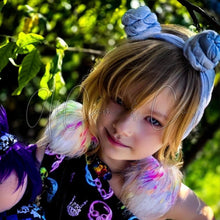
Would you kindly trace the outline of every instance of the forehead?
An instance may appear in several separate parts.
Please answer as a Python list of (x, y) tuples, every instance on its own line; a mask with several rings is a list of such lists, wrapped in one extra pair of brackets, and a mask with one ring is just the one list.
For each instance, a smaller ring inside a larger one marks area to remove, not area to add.
[(167, 86), (162, 87), (161, 89), (152, 96), (150, 100), (149, 99), (142, 102), (140, 106), (137, 107), (137, 109), (141, 109), (143, 111), (151, 112), (151, 113), (156, 115), (164, 119), (165, 120), (167, 120), (171, 112), (175, 107), (175, 106), (177, 99), (176, 93), (174, 89), (170, 86), (167, 85)]
[(153, 107), (156, 111), (158, 107), (162, 109), (166, 111), (164, 112), (167, 112), (173, 108), (177, 100), (177, 96), (176, 92), (172, 86), (165, 85), (163, 88), (154, 94), (154, 95), (151, 101), (152, 105), (152, 109)]

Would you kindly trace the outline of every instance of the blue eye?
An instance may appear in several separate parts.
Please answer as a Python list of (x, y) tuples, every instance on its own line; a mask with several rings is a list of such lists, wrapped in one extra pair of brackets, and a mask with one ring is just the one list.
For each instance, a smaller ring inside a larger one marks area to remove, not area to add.
[(119, 97), (117, 97), (115, 101), (116, 103), (120, 105), (124, 105), (124, 104), (121, 98)]
[(152, 125), (157, 127), (161, 127), (162, 125), (159, 121), (154, 118), (150, 116), (146, 117), (146, 120)]

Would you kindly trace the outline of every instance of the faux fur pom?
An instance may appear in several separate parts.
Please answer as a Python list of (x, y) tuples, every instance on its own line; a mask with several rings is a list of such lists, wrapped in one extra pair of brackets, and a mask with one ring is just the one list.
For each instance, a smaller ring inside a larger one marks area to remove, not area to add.
[(129, 167), (129, 171), (125, 174), (125, 181), (122, 192), (122, 201), (128, 209), (132, 211), (138, 218), (143, 219), (153, 220), (157, 219), (167, 213), (170, 208), (174, 205), (176, 199), (180, 188), (182, 176), (181, 171), (180, 173), (179, 168), (173, 165), (172, 166), (164, 165), (160, 164), (158, 160), (151, 156), (143, 160), (136, 162)]
[(88, 128), (85, 124), (83, 120), (82, 111), (82, 106), (80, 103), (73, 101), (67, 101), (54, 109), (49, 119), (49, 121), (45, 131), (45, 137), (43, 138), (48, 144), (49, 150), (56, 154), (64, 155), (71, 157), (76, 157), (80, 156), (86, 152), (91, 143), (95, 143), (96, 141), (95, 137), (91, 134)]

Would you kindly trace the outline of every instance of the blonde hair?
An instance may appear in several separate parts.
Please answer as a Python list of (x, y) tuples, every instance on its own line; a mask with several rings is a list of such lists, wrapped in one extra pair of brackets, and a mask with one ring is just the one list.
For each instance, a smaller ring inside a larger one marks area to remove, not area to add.
[[(172, 44), (161, 40), (148, 39), (141, 41), (127, 41), (106, 55), (102, 60), (82, 83), (83, 103), (83, 110), (85, 119), (87, 120), (92, 132), (96, 135), (95, 126), (98, 115), (103, 111), (102, 107), (107, 97), (115, 98), (119, 96), (123, 101), (126, 107), (131, 111), (143, 104), (143, 102), (149, 101), (156, 97), (160, 91), (168, 86), (173, 88), (176, 94), (176, 104), (169, 117), (170, 121), (164, 129), (163, 141), (164, 145), (155, 155), (160, 161), (169, 160), (176, 160), (176, 154), (181, 143), (183, 135), (194, 115), (199, 103), (201, 85), (200, 76), (198, 72), (194, 70), (184, 56), (183, 51)], [(186, 29), (177, 27), (164, 27), (164, 31), (181, 36), (186, 40), (189, 31), (182, 33)]]
[[(143, 159), (130, 164), (124, 173), (124, 183), (122, 187), (120, 198), (123, 204), (133, 213), (139, 218), (152, 220), (156, 219), (166, 213), (174, 203), (177, 197), (181, 183), (182, 175), (179, 170), (178, 163), (176, 156), (185, 131), (190, 123), (197, 109), (199, 103), (201, 88), (201, 82), (199, 73), (193, 69), (183, 55), (183, 51), (172, 44), (161, 40), (150, 39), (136, 42), (126, 41), (107, 54), (89, 75), (81, 84), (81, 90), (83, 98), (83, 106), (71, 101), (63, 104), (53, 111), (43, 137), (38, 143), (41, 146), (48, 144), (49, 148), (57, 153), (72, 157), (78, 157), (84, 154), (95, 154), (99, 148), (95, 139), (96, 133), (96, 122), (99, 115), (105, 112), (105, 103), (108, 98), (122, 98), (124, 104), (129, 111), (133, 111), (147, 101), (151, 101), (166, 87), (171, 88), (175, 92), (176, 98), (175, 106), (172, 110), (168, 117), (169, 123), (164, 127), (163, 136), (163, 147), (154, 155)], [(174, 29), (172, 25), (171, 29), (166, 27), (164, 31), (182, 36), (184, 40), (188, 37), (183, 31), (178, 28)]]
[[(122, 99), (126, 109), (131, 112), (147, 101), (152, 101), (163, 89), (167, 87), (174, 91), (176, 96), (175, 105), (168, 117), (168, 122), (163, 131), (162, 148), (151, 157), (136, 162), (135, 166), (132, 162), (129, 167), (125, 170), (124, 179), (124, 183), (121, 192), (120, 198), (127, 208), (140, 219), (157, 219), (166, 213), (172, 206), (175, 202), (181, 185), (182, 175), (179, 169), (180, 165), (181, 155), (180, 147), (184, 134), (190, 123), (198, 107), (200, 98), (201, 88), (200, 74), (193, 68), (183, 54), (183, 50), (170, 43), (160, 40), (148, 39), (140, 41), (126, 41), (105, 56), (102, 60), (82, 83), (81, 85), (83, 96), (83, 112), (84, 118), (92, 132), (96, 137), (96, 122), (99, 114), (103, 113), (107, 98), (112, 98), (116, 100), (118, 96)], [(166, 26), (163, 31), (177, 35), (185, 40), (190, 36), (188, 30), (174, 26), (168, 27)], [(157, 159), (161, 162), (157, 164)], [(176, 156), (179, 152), (179, 157)]]

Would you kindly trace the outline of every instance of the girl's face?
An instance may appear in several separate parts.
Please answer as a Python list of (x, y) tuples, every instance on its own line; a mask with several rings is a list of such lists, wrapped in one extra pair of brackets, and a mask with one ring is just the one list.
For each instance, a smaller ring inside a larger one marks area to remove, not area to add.
[(163, 146), (162, 139), (164, 128), (168, 123), (168, 116), (175, 104), (176, 99), (175, 94), (171, 87), (167, 87), (159, 92), (152, 101), (143, 103), (140, 107), (131, 112), (127, 110), (123, 103), (123, 101), (119, 96), (116, 100), (108, 99), (102, 113), (99, 116), (97, 122), (97, 129), (101, 150), (101, 157), (110, 159), (111, 160), (140, 160), (152, 155), (156, 152)]

